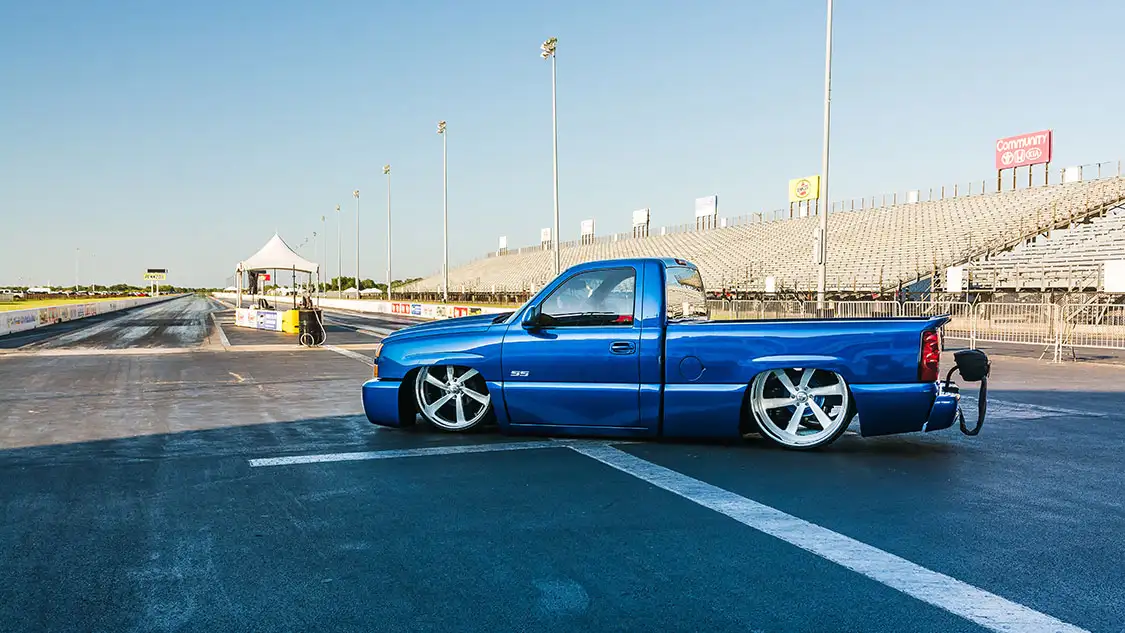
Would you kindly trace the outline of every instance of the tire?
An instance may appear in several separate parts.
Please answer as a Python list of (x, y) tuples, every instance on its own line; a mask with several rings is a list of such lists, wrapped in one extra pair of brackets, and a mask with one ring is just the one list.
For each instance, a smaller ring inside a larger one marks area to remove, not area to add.
[(855, 413), (850, 391), (842, 376), (835, 372), (814, 368), (786, 368), (766, 371), (756, 376), (750, 383), (747, 400), (748, 416), (758, 433), (774, 445), (790, 450), (815, 450), (833, 443), (846, 431)]
[(465, 432), (478, 427), (492, 418), (492, 402), (486, 383), (477, 370), (461, 366), (445, 365), (422, 367), (415, 376), (415, 400), (417, 409), (430, 424), (441, 430), (451, 432)]

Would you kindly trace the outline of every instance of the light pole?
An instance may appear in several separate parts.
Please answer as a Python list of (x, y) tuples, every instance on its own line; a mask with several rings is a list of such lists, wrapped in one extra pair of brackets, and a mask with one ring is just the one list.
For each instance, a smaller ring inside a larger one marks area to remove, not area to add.
[(448, 225), (447, 170), (446, 131), (446, 121), (443, 120), (438, 122), (438, 128), (437, 133), (442, 136), (443, 142), (443, 302), (448, 302)]
[(79, 293), (79, 266), (80, 248), (76, 247), (75, 262), (75, 294)]
[(353, 190), (353, 196), (356, 201), (356, 276), (355, 280), (357, 293), (357, 300), (361, 295), (359, 294), (362, 289), (360, 279), (360, 264), (359, 260), (360, 254), (359, 212), (359, 203), (360, 193), (358, 189)]
[(338, 267), (337, 284), (338, 298), (342, 298), (342, 223), (341, 206), (336, 204), (336, 206), (338, 229)]
[(541, 45), (542, 58), (551, 60), (552, 80), (552, 118), (553, 140), (553, 169), (554, 191), (554, 227), (552, 235), (552, 245), (554, 252), (554, 271), (556, 276), (561, 272), (559, 224), (559, 199), (558, 176), (557, 143), (557, 118), (556, 95), (556, 55), (557, 37), (551, 37)]
[(824, 202), (820, 204), (819, 221), (819, 238), (816, 242), (818, 247), (817, 259), (818, 265), (818, 277), (817, 308), (822, 311), (825, 307), (827, 246), (828, 230), (828, 215), (830, 204), (828, 195), (830, 119), (830, 95), (831, 73), (832, 35), (832, 0), (827, 0), (826, 53), (825, 63), (823, 141), (821, 172), (821, 180), (819, 196)]
[[(328, 246), (326, 228), (326, 218), (323, 214), (321, 218), (322, 222), (322, 228), (321, 233), (324, 246), (325, 264), (325, 274), (327, 274), (327, 270), (329, 259)], [(318, 273), (318, 289), (317, 287), (318, 297), (322, 291), (320, 284), (325, 280), (320, 279)], [(319, 261), (318, 263), (318, 269), (319, 267)]]
[[(317, 239), (318, 234), (315, 230), (312, 234), (312, 239), (314, 247), (314, 261), (319, 263), (319, 242)], [(319, 292), (319, 288), (314, 287), (314, 292)], [(310, 273), (310, 284), (311, 282), (311, 271)]]
[(392, 267), (392, 256), (391, 225), (391, 164), (386, 164), (383, 168), (383, 172), (386, 176), (387, 188), (387, 223), (386, 238), (387, 242), (386, 281), (386, 295), (387, 299), (391, 299)]

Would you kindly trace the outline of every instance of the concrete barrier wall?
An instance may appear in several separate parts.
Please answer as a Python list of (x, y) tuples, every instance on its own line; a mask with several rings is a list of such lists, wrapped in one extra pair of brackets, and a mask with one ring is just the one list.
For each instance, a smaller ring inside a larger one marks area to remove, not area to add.
[[(440, 304), (399, 301), (367, 300), (328, 298), (323, 298), (318, 301), (321, 308), (347, 310), (356, 312), (401, 315), (429, 319), (454, 318), (479, 314), (495, 314), (512, 311), (512, 308), (483, 307), (454, 304)], [(280, 311), (292, 305), (292, 297), (261, 296)], [(236, 293), (214, 293), (213, 297), (233, 303), (238, 299)], [(244, 300), (257, 301), (259, 296), (242, 295)]]
[(71, 321), (173, 299), (186, 295), (168, 295), (170, 296), (126, 298), (86, 303), (34, 308), (0, 312), (0, 336), (30, 330), (65, 321)]

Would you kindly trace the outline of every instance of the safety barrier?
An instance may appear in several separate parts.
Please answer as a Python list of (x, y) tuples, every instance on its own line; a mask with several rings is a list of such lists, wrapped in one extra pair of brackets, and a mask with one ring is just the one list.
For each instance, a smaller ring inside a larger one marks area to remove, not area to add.
[(34, 329), (62, 322), (71, 321), (173, 299), (186, 295), (169, 295), (157, 297), (126, 298), (103, 301), (32, 308), (0, 312), (0, 336)]
[(943, 338), (967, 341), (971, 348), (983, 343), (1041, 346), (1059, 360), (1064, 349), (1079, 347), (1107, 349), (1125, 349), (1125, 305), (1100, 303), (1068, 304), (996, 302), (910, 301), (900, 303), (880, 301), (844, 301), (828, 302), (826, 310), (818, 315), (815, 302), (792, 301), (710, 300), (711, 318), (719, 320), (735, 319), (806, 318), (857, 318), (879, 316), (923, 317), (946, 315), (951, 318), (943, 328)]
[(914, 317), (927, 317), (941, 315), (949, 315), (950, 319), (943, 328), (943, 335), (948, 339), (959, 339), (968, 340), (970, 347), (975, 347), (977, 342), (976, 321), (973, 306), (967, 302), (937, 301), (907, 301), (902, 304), (901, 316)]
[[(1111, 349), (1125, 349), (1125, 304), (1064, 304), (985, 302), (974, 304), (950, 301), (828, 301), (824, 312), (818, 313), (815, 302), (794, 300), (708, 300), (711, 318), (718, 320), (742, 319), (747, 320), (817, 318), (920, 317), (947, 315), (951, 318), (943, 328), (943, 338), (966, 341), (971, 348), (983, 343), (1041, 346), (1059, 360), (1064, 349), (1075, 347)], [(321, 299), (321, 306), (360, 312), (394, 314), (432, 319), (507, 312), (513, 308), (341, 299)], [(215, 297), (233, 301), (235, 293), (216, 293)], [(270, 301), (278, 302), (279, 298), (269, 297)]]
[(1117, 304), (1076, 304), (1059, 306), (1062, 311), (1063, 332), (1062, 343), (1063, 347), (1087, 347), (1109, 349), (1125, 349), (1125, 305)]
[[(513, 308), (506, 308), (451, 304), (440, 304), (404, 301), (344, 299), (321, 298), (318, 303), (321, 308), (338, 309), (364, 313), (387, 314), (417, 317), (427, 319), (435, 319), (454, 318), (479, 314), (494, 314), (511, 311)], [(243, 300), (255, 302), (261, 297), (281, 309), (286, 307), (292, 298), (268, 296), (263, 295), (253, 296), (243, 294)], [(238, 300), (236, 293), (213, 293), (214, 297), (231, 302)]]

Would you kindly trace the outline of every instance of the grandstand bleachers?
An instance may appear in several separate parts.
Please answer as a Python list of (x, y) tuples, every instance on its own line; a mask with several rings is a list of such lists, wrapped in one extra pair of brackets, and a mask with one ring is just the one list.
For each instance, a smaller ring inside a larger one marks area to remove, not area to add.
[[(1097, 233), (1099, 225), (1116, 227), (1115, 238), (1099, 238), (1098, 244), (1120, 249), (1122, 221), (1115, 215), (1091, 224), (1082, 224), (1125, 202), (1125, 177), (1118, 177), (1025, 188), (1011, 191), (949, 198), (854, 211), (837, 212), (830, 215), (828, 285), (830, 290), (874, 292), (892, 289), (967, 262), (974, 274), (1000, 278), (1008, 263), (1023, 263), (1033, 249), (1019, 246), (1042, 232), (1052, 231), (1049, 249), (1040, 237), (1042, 254), (1065, 252), (1066, 244)], [(563, 268), (587, 261), (632, 257), (682, 257), (699, 265), (708, 289), (726, 288), (751, 292), (764, 292), (766, 276), (774, 276), (776, 291), (808, 291), (816, 288), (817, 270), (812, 258), (813, 233), (819, 219), (813, 216), (702, 230), (609, 240), (601, 239), (589, 244), (565, 244), (560, 253)], [(500, 255), (486, 257), (449, 270), (449, 291), (462, 293), (525, 293), (539, 288), (553, 277), (551, 250), (526, 248)], [(428, 277), (401, 288), (408, 293), (441, 292), (441, 274)], [(1100, 256), (1100, 246), (1092, 246), (1090, 259)], [(1075, 226), (1066, 232), (1067, 238), (1056, 231)]]
[(1037, 290), (1096, 291), (1102, 287), (1103, 263), (1108, 260), (1125, 260), (1125, 208), (1118, 206), (1102, 217), (1095, 217), (1070, 227), (1052, 231), (1048, 236), (1039, 236), (1008, 251), (971, 264), (969, 268), (973, 286), (1020, 290)]

